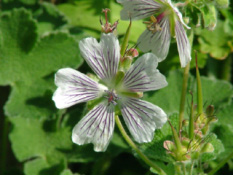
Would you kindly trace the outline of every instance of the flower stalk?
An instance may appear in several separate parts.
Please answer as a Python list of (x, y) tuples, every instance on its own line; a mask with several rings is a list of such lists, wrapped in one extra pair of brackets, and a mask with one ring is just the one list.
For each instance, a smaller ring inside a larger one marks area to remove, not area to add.
[(174, 138), (174, 142), (176, 146), (178, 154), (180, 151), (181, 153), (182, 145), (180, 141), (179, 137), (175, 129), (172, 125), (170, 121), (168, 119), (168, 122), (172, 130), (172, 133)]
[(200, 75), (198, 67), (197, 58), (197, 51), (196, 54), (196, 71), (197, 87), (197, 107), (198, 115), (201, 115), (203, 112), (203, 100), (202, 89)]
[(166, 173), (160, 168), (150, 160), (149, 159), (146, 155), (142, 153), (136, 145), (131, 139), (126, 132), (118, 116), (116, 114), (115, 116), (115, 120), (118, 127), (122, 135), (126, 141), (136, 152), (143, 161), (148, 165), (154, 169), (161, 175), (166, 175)]
[(126, 49), (127, 49), (129, 39), (131, 26), (132, 24), (131, 19), (125, 35), (124, 38), (123, 42), (121, 46), (121, 50), (120, 53), (121, 57), (124, 57)]
[(185, 104), (185, 99), (187, 90), (188, 80), (189, 75), (190, 63), (188, 63), (185, 68), (184, 71), (183, 77), (182, 90), (180, 102), (179, 118), (179, 133), (181, 133), (182, 128), (182, 124), (184, 116)]
[(189, 120), (189, 139), (192, 140), (193, 140), (194, 136), (194, 111), (193, 98), (193, 94), (190, 92), (192, 96), (191, 107), (190, 115)]

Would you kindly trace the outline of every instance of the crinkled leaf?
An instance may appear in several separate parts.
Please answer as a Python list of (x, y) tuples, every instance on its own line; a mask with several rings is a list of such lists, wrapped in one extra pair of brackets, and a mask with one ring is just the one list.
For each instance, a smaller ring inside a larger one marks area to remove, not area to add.
[(65, 167), (64, 168), (64, 163), (55, 163), (57, 164), (51, 163), (49, 163), (45, 160), (47, 159), (40, 158), (36, 158), (36, 159), (29, 161), (24, 164), (24, 171), (25, 175), (42, 175), (40, 174), (47, 175), (56, 175), (60, 174)]
[[(172, 158), (167, 154), (165, 149), (163, 146), (164, 141), (167, 140), (172, 140), (172, 133), (170, 125), (169, 126), (168, 121), (162, 128), (155, 131), (155, 135), (153, 140), (151, 142), (143, 144), (140, 145), (140, 149), (150, 158), (154, 160), (160, 161), (171, 162), (172, 162)], [(178, 115), (176, 114), (174, 114), (169, 116), (169, 119), (174, 127), (177, 128), (178, 128)]]
[(215, 124), (222, 125), (227, 125), (231, 128), (233, 128), (233, 103), (231, 103), (231, 104), (227, 106), (221, 110), (216, 113), (217, 119), (218, 117), (218, 122)]
[(60, 175), (73, 175), (73, 174), (69, 169), (65, 169), (67, 170), (62, 171)]
[(203, 21), (203, 25), (204, 27), (209, 29), (210, 30), (214, 30), (215, 27), (217, 23), (217, 13), (214, 5), (213, 4), (209, 4), (207, 5), (206, 5), (200, 8), (201, 13)]
[[(179, 112), (180, 98), (182, 87), (182, 81), (183, 77), (182, 72), (178, 71), (171, 71), (167, 77), (168, 86), (158, 91), (154, 92), (145, 93), (144, 98), (144, 99), (153, 103), (154, 104), (158, 105), (160, 107), (169, 115), (173, 113), (177, 113)], [(214, 80), (209, 78), (203, 77), (201, 77), (203, 96), (204, 104), (206, 103), (208, 105), (212, 104), (219, 109), (224, 106), (230, 103), (233, 93), (232, 85), (229, 83), (225, 81), (221, 80)], [(194, 96), (194, 103), (196, 103), (196, 85), (195, 81), (191, 75), (189, 77), (188, 86), (187, 90), (191, 90), (193, 92)], [(188, 107), (191, 102), (191, 100), (187, 100), (192, 96), (190, 96), (187, 91), (187, 98), (186, 111), (185, 109), (186, 114), (189, 114), (189, 109)]]
[(200, 46), (200, 50), (201, 52), (210, 54), (211, 57), (222, 60), (223, 59), (224, 59), (232, 52), (231, 48), (233, 41), (233, 37), (224, 32), (224, 26), (223, 22), (219, 20), (216, 27), (214, 31), (210, 31), (206, 29), (200, 30), (202, 29), (196, 30), (196, 33), (200, 35), (198, 39)]
[(213, 131), (218, 137), (222, 142), (224, 144), (225, 150), (221, 155), (222, 157), (222, 159), (231, 153), (233, 148), (233, 140), (229, 138), (233, 138), (233, 103), (231, 103), (231, 104), (227, 106), (218, 112), (217, 111), (216, 115), (218, 119), (218, 120), (214, 125), (212, 129)]
[[(166, 166), (164, 163), (160, 162), (157, 161), (156, 163), (159, 167), (163, 169), (167, 175), (174, 175), (175, 169), (173, 163), (168, 163)], [(159, 173), (154, 169), (151, 167), (150, 170), (152, 173), (157, 174)]]
[[(231, 152), (232, 154), (233, 146), (233, 140), (231, 139), (233, 136), (232, 126), (231, 128), (229, 125), (225, 124), (220, 124), (222, 125), (218, 125), (213, 128), (213, 131), (221, 141), (224, 146), (225, 150), (221, 155), (220, 159), (222, 159), (229, 155)], [(228, 123), (232, 122), (232, 120), (227, 122), (230, 122)]]
[[(156, 105), (157, 105), (163, 109), (168, 115), (173, 113), (177, 113), (179, 112), (180, 98), (182, 88), (182, 84), (183, 74), (181, 71), (170, 71), (168, 76), (167, 77), (168, 86), (155, 92), (154, 91), (152, 92), (145, 93), (144, 98), (147, 101), (151, 102)], [(188, 89), (191, 89), (192, 82), (192, 78), (190, 75)]]
[(63, 13), (58, 10), (56, 6), (50, 3), (42, 2), (44, 3), (41, 3), (39, 8), (38, 8), (37, 12), (34, 13), (34, 17), (38, 22), (38, 33), (41, 34), (52, 31), (62, 29), (67, 23), (68, 25), (68, 20), (64, 15)]
[(224, 151), (224, 147), (221, 141), (222, 140), (219, 140), (215, 134), (210, 134), (210, 137), (207, 139), (211, 141), (208, 142), (211, 143), (214, 148), (214, 151), (210, 153), (203, 153), (201, 156), (201, 160), (202, 162), (206, 162), (214, 159), (221, 153)]
[(9, 119), (13, 126), (12, 130), (10, 134), (10, 139), (12, 146), (13, 151), (17, 159), (21, 162), (27, 160), (25, 164), (24, 170), (27, 175), (47, 174), (56, 175), (60, 173), (64, 168), (67, 162), (85, 162), (94, 161), (97, 157), (103, 155), (100, 153), (95, 153), (90, 145), (79, 146), (72, 143), (71, 138), (71, 127), (65, 127), (59, 124), (59, 118), (55, 120), (51, 119), (39, 118), (41, 119), (32, 118), (14, 117)]
[(67, 20), (63, 13), (60, 12), (54, 4), (45, 2), (40, 2), (37, 0), (33, 1), (27, 0), (3, 0), (2, 5), (2, 10), (5, 11), (9, 11), (15, 8), (25, 7), (28, 10), (33, 14), (33, 18), (38, 21), (38, 25), (37, 23), (38, 28), (37, 30), (39, 34), (43, 34), (49, 32), (59, 29), (60, 29), (65, 26), (68, 22), (68, 18)]
[(61, 161), (64, 157), (62, 150), (71, 149), (72, 147), (70, 128), (60, 128), (56, 129), (56, 120), (50, 120), (30, 118), (15, 117), (10, 119), (11, 123), (13, 124), (13, 128), (10, 134), (10, 138), (15, 155), (19, 161), (23, 161), (33, 157), (43, 158), (49, 163), (57, 162)]
[[(216, 80), (210, 79), (206, 77), (201, 77), (202, 88), (203, 96), (203, 103), (207, 106), (212, 104), (213, 105), (219, 110), (230, 103), (233, 96), (233, 91), (232, 86), (229, 82), (221, 80)], [(196, 95), (194, 95), (194, 100), (195, 103), (196, 101)], [(194, 94), (196, 93), (195, 89), (194, 91)], [(194, 86), (196, 89), (196, 84)]]
[(32, 19), (31, 14), (27, 11), (23, 9), (13, 10), (12, 13), (6, 13), (1, 16), (0, 27), (1, 37), (2, 35), (0, 46), (0, 63), (1, 67), (0, 74), (0, 84), (4, 85), (9, 84), (18, 81), (22, 81), (29, 82), (41, 77), (45, 76), (57, 70), (62, 67), (72, 67), (76, 68), (81, 63), (81, 59), (79, 55), (78, 43), (69, 34), (60, 32), (55, 33), (45, 36), (36, 42), (37, 38), (36, 33), (36, 22)]
[(5, 113), (6, 115), (11, 117), (19, 115), (22, 117), (37, 118), (46, 117), (56, 113), (58, 111), (55, 106), (53, 101), (51, 99), (56, 87), (55, 88), (53, 77), (52, 75), (52, 80), (45, 79), (37, 79), (31, 83), (28, 84), (24, 82), (16, 82), (13, 87), (13, 89), (7, 102), (7, 103), (4, 108), (5, 108)]

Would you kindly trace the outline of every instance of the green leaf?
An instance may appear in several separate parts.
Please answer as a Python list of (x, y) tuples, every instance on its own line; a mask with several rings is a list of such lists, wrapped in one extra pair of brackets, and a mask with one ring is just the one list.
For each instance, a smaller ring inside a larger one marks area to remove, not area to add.
[[(120, 4), (111, 1), (109, 4), (109, 7), (105, 6), (98, 8), (96, 7), (99, 7), (100, 1), (77, 1), (74, 3), (66, 3), (58, 5), (59, 10), (63, 12), (71, 21), (71, 25), (73, 26), (77, 26), (86, 29), (84, 30), (95, 37), (99, 37), (101, 31), (100, 16), (103, 16), (102, 10), (101, 8), (108, 8), (112, 9), (113, 10), (109, 12), (110, 16), (110, 21), (112, 24), (116, 21), (120, 19), (120, 12), (122, 8)], [(130, 41), (135, 43), (140, 35), (146, 28), (146, 26), (142, 23), (141, 19), (140, 21), (134, 21), (132, 25), (133, 29), (131, 32), (130, 37)], [(120, 21), (117, 30), (118, 35), (124, 35), (126, 32), (127, 28), (129, 24), (129, 21)], [(104, 23), (105, 22), (105, 18), (102, 18)], [(85, 14), (85, 17), (82, 15)]]
[(199, 29), (196, 30), (196, 34), (200, 35), (198, 38), (198, 39), (200, 46), (200, 50), (202, 53), (206, 53), (210, 54), (210, 56), (216, 59), (220, 59), (221, 60), (226, 58), (232, 51), (231, 49), (233, 41), (233, 37), (224, 32), (224, 23), (221, 21), (219, 19), (216, 27), (214, 31), (210, 31), (206, 29), (203, 30)]
[[(140, 148), (144, 153), (146, 155), (153, 160), (158, 161), (172, 162), (172, 158), (167, 154), (165, 149), (163, 146), (164, 141), (168, 140), (172, 140), (172, 133), (170, 125), (169, 126), (168, 121), (162, 128), (155, 131), (155, 135), (153, 140), (151, 141), (153, 142), (145, 143), (140, 145)], [(177, 129), (178, 127), (178, 115), (176, 114), (172, 114), (174, 115), (170, 115), (169, 118), (173, 126)]]
[(37, 30), (39, 34), (44, 34), (52, 31), (61, 29), (68, 23), (68, 19), (64, 16), (64, 14), (60, 12), (54, 4), (45, 2), (40, 2), (37, 0), (33, 1), (27, 0), (3, 0), (2, 5), (2, 10), (5, 11), (10, 11), (14, 9), (15, 8), (20, 8), (24, 7), (33, 14), (33, 18), (38, 21), (38, 25), (37, 23), (38, 28)]
[(4, 108), (6, 116), (8, 116), (12, 117), (20, 115), (22, 117), (37, 118), (46, 117), (57, 113), (58, 110), (56, 108), (52, 99), (53, 92), (55, 91), (54, 79), (53, 76), (51, 80), (45, 79), (37, 79), (31, 83), (28, 84), (24, 82), (18, 82), (14, 84), (13, 89), (7, 102)]
[(96, 160), (96, 157), (100, 157), (104, 153), (97, 153), (93, 151), (93, 145), (87, 145), (79, 146), (72, 143), (71, 138), (71, 126), (64, 126), (61, 124), (59, 124), (60, 118), (56, 119), (34, 118), (12, 117), (10, 120), (13, 126), (12, 130), (10, 134), (10, 139), (12, 146), (13, 152), (17, 159), (21, 162), (26, 161), (24, 168), (24, 172), (28, 175), (37, 175), (41, 174), (56, 175), (60, 173), (67, 165), (68, 162), (88, 162)]
[(59, 175), (73, 175), (73, 173), (69, 170), (66, 170), (62, 171), (63, 172)]
[(78, 43), (69, 34), (60, 32), (48, 34), (48, 35), (41, 38), (37, 41), (36, 26), (36, 22), (32, 19), (31, 14), (27, 11), (23, 9), (13, 10), (12, 13), (5, 13), (1, 16), (0, 25), (0, 32), (2, 36), (0, 46), (0, 63), (1, 67), (0, 74), (0, 84), (3, 85), (12, 84), (13, 82), (20, 81), (31, 82), (37, 78), (39, 78), (48, 75), (62, 67), (71, 67), (76, 68), (81, 64), (82, 60), (79, 55)]
[[(175, 169), (173, 163), (168, 163), (166, 166), (164, 163), (160, 162), (157, 161), (156, 163), (159, 167), (163, 169), (167, 175), (174, 175)], [(150, 168), (150, 171), (155, 174), (158, 174), (158, 172), (152, 168)]]
[(216, 116), (217, 115), (218, 120), (216, 124), (221, 125), (227, 125), (231, 128), (233, 129), (233, 103), (231, 103), (231, 104), (227, 106), (218, 112), (217, 112)]
[(47, 120), (43, 119), (27, 118), (15, 117), (10, 119), (11, 123), (13, 124), (13, 128), (10, 134), (10, 138), (12, 145), (12, 147), (16, 157), (19, 161), (23, 161), (28, 159), (32, 157), (37, 157), (45, 159), (49, 163), (57, 162), (61, 161), (64, 157), (62, 150), (71, 149), (72, 147), (70, 128), (60, 128), (56, 129), (54, 125), (56, 124), (55, 120)]
[(61, 173), (61, 171), (65, 168), (63, 163), (57, 164), (51, 164), (46, 161), (46, 159), (40, 158), (36, 158), (36, 159), (29, 161), (24, 164), (24, 173), (27, 175), (42, 175), (40, 174), (47, 175), (57, 175)]
[[(201, 77), (202, 88), (203, 94), (203, 103), (207, 106), (211, 104), (213, 105), (219, 110), (230, 103), (233, 95), (233, 90), (232, 86), (229, 82), (221, 80), (206, 78), (208, 77)], [(194, 102), (196, 102), (196, 96), (195, 94), (194, 97)], [(195, 91), (194, 91), (194, 94), (197, 92)], [(196, 87), (196, 84), (193, 86)]]
[(38, 21), (38, 32), (39, 34), (43, 34), (49, 32), (53, 32), (51, 31), (58, 30), (64, 28), (65, 25), (68, 24), (68, 20), (64, 15), (62, 12), (60, 12), (56, 6), (50, 3), (42, 2), (44, 3), (40, 3), (38, 10), (33, 13), (34, 18)]
[(217, 139), (217, 136), (214, 134), (210, 134), (210, 137), (207, 139), (211, 141), (208, 142), (211, 143), (213, 145), (214, 149), (215, 150), (211, 153), (203, 153), (201, 156), (201, 161), (204, 162), (205, 162), (216, 159), (217, 156), (224, 151), (224, 147), (221, 141), (222, 140)]
[(214, 30), (215, 27), (217, 23), (217, 14), (214, 4), (210, 4), (206, 5), (200, 8), (200, 10), (201, 12), (204, 25), (204, 27), (209, 29), (210, 30)]
[[(221, 155), (219, 158), (222, 159), (229, 155), (232, 151), (233, 145), (233, 140), (231, 139), (233, 136), (233, 134), (232, 127), (226, 124), (224, 124), (218, 125), (217, 123), (217, 125), (213, 127), (213, 131), (221, 141), (224, 146), (225, 150)], [(229, 123), (232, 122), (232, 118), (231, 120), (227, 122)]]
[[(168, 86), (155, 92), (151, 92), (145, 93), (144, 98), (145, 100), (157, 105), (163, 109), (168, 115), (179, 112), (180, 100), (181, 93), (182, 87), (183, 73), (180, 71), (170, 71), (167, 77)], [(188, 88), (188, 89), (192, 89), (191, 88), (192, 83), (189, 83)], [(192, 77), (190, 76), (189, 78), (189, 82), (192, 82)]]
[(217, 115), (218, 120), (214, 125), (212, 128), (212, 130), (218, 137), (222, 142), (224, 144), (225, 150), (221, 155), (221, 160), (232, 152), (233, 144), (233, 140), (229, 138), (233, 138), (233, 103), (230, 104), (215, 114)]

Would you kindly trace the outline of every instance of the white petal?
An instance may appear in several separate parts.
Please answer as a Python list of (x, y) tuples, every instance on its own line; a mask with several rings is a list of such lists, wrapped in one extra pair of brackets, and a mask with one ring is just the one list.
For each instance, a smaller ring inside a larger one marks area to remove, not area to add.
[(188, 26), (183, 20), (182, 14), (178, 9), (178, 8), (172, 5), (171, 5), (173, 9), (177, 15), (180, 21), (187, 29), (191, 29), (192, 28)]
[(185, 31), (183, 27), (182, 23), (177, 20), (175, 26), (175, 31), (177, 43), (178, 49), (181, 65), (181, 67), (185, 67), (187, 64), (188, 63), (190, 62), (191, 58), (191, 47)]
[(111, 79), (116, 73), (118, 68), (118, 64), (120, 59), (120, 48), (118, 39), (111, 33), (107, 34), (102, 34), (100, 41), (100, 43), (98, 43), (96, 39), (91, 37), (81, 40), (79, 44), (80, 50), (82, 55), (88, 64), (97, 75), (102, 79)]
[(69, 68), (63, 68), (65, 69), (60, 69), (55, 75), (55, 83), (58, 87), (53, 96), (53, 99), (56, 105), (56, 107), (60, 109), (69, 107), (75, 104), (92, 100), (102, 95), (107, 88), (102, 85), (100, 85), (96, 82), (91, 79), (87, 76), (73, 69)]
[(165, 76), (162, 75), (157, 68), (158, 62), (158, 60), (155, 55), (151, 53), (146, 53), (148, 54), (145, 54), (141, 57), (137, 59), (135, 63), (132, 65), (126, 74), (124, 78), (123, 87), (124, 88), (131, 91), (143, 92), (145, 91), (156, 90), (165, 87), (167, 84)]
[(121, 12), (121, 19), (124, 20), (128, 20), (131, 18), (132, 20), (136, 20), (146, 18), (152, 15), (153, 15), (161, 9), (162, 5), (157, 2), (156, 2), (153, 0), (119, 0), (116, 2), (123, 4), (123, 9)]
[(139, 49), (143, 51), (143, 52), (147, 52), (151, 50), (157, 56), (159, 60), (159, 62), (164, 60), (167, 56), (170, 44), (171, 37), (170, 30), (169, 19), (166, 17), (164, 17), (160, 22), (160, 27), (163, 29), (160, 31), (156, 31), (158, 32), (153, 33), (147, 29), (147, 30), (142, 33), (138, 40), (138, 45)]
[(84, 117), (82, 119), (74, 128), (72, 132), (72, 141), (77, 144), (81, 145), (89, 143), (93, 143), (94, 145), (94, 149), (96, 152), (105, 151), (112, 137), (115, 124), (114, 115), (115, 115), (114, 110), (114, 105), (109, 105), (106, 103), (101, 103), (93, 109)]
[(154, 134), (155, 129), (161, 128), (163, 125), (167, 120), (167, 116), (163, 110), (157, 106), (145, 101), (137, 99), (131, 98), (122, 98), (121, 101), (121, 112), (125, 122), (131, 134), (137, 142), (141, 143), (145, 142), (149, 142), (152, 141)]

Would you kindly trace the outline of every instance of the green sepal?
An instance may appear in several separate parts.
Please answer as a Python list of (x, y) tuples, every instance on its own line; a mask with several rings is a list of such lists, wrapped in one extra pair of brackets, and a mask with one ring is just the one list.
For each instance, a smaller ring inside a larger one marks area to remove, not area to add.
[(125, 75), (126, 74), (122, 71), (118, 71), (115, 77), (115, 87), (122, 84), (123, 79)]
[(206, 143), (201, 150), (201, 153), (209, 152), (213, 152), (214, 150), (214, 148), (212, 144), (210, 143)]
[(143, 92), (128, 92), (124, 91), (126, 92), (121, 92), (122, 95), (129, 97), (137, 98), (141, 98), (143, 96)]
[(104, 97), (100, 97), (100, 98), (95, 99), (87, 102), (87, 109), (90, 110), (92, 109), (102, 101), (103, 101)]

